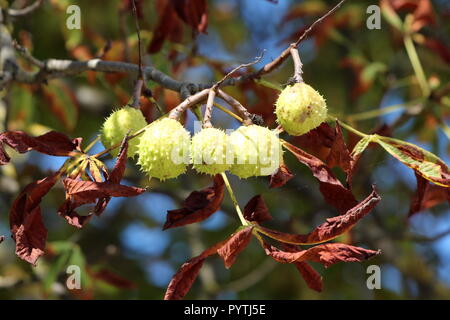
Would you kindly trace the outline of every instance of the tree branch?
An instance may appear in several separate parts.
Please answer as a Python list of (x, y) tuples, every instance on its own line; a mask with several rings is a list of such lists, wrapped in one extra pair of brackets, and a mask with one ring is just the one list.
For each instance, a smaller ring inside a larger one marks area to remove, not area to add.
[(259, 78), (263, 75), (271, 72), (283, 63), (291, 54), (291, 48), (297, 48), (301, 41), (303, 41), (311, 32), (316, 26), (322, 22), (328, 17), (334, 13), (346, 0), (342, 0), (330, 10), (321, 17), (314, 22), (309, 28), (304, 31), (302, 35), (298, 38), (296, 42), (287, 47), (279, 56), (269, 63), (264, 66), (260, 69), (254, 72), (247, 75), (242, 76), (241, 78), (237, 78), (237, 82), (245, 81), (249, 79), (255, 79)]
[[(109, 72), (117, 72), (126, 73), (136, 77), (139, 73), (139, 66), (131, 63), (112, 61), (104, 61), (100, 59), (93, 59), (86, 61), (78, 61), (50, 59), (45, 62), (45, 67), (35, 73), (25, 72), (21, 71), (14, 75), (6, 77), (3, 75), (1, 82), (10, 81), (14, 81), (24, 83), (37, 83), (49, 79), (79, 74), (86, 71)], [(317, 20), (298, 38), (296, 42), (290, 45), (275, 59), (256, 71), (241, 76), (236, 78), (227, 78), (219, 81), (221, 87), (253, 80), (271, 72), (284, 62), (291, 54), (291, 49), (297, 47), (302, 40), (306, 38), (315, 27), (332, 14), (346, 1), (342, 0), (339, 3)], [(195, 84), (176, 80), (164, 73), (151, 66), (146, 66), (143, 70), (145, 80), (151, 80), (170, 90), (180, 92), (183, 99), (192, 94), (212, 87), (215, 83), (201, 84)]]
[(8, 15), (12, 17), (22, 17), (32, 13), (33, 12), (39, 8), (43, 2), (43, 0), (36, 0), (34, 3), (24, 8), (20, 9), (8, 9)]

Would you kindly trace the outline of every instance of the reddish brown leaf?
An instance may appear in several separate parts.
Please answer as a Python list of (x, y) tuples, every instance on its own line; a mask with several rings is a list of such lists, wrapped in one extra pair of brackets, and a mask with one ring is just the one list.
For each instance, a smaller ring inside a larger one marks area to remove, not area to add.
[(350, 152), (347, 147), (343, 136), (341, 127), (337, 121), (336, 124), (333, 142), (331, 146), (329, 154), (326, 161), (327, 165), (331, 168), (338, 167), (342, 168), (345, 172), (349, 172), (351, 167), (351, 163), (352, 159), (350, 155)]
[(81, 200), (85, 203), (94, 202), (96, 199), (106, 197), (129, 197), (136, 196), (146, 191), (145, 189), (118, 184), (110, 181), (103, 182), (85, 181), (66, 178), (63, 181), (67, 196), (76, 196), (77, 199)]
[(117, 157), (115, 165), (111, 172), (110, 176), (108, 180), (112, 182), (113, 183), (120, 183), (123, 177), (126, 167), (127, 156), (128, 146), (128, 142), (126, 138), (125, 138), (122, 143), (119, 153)]
[(201, 33), (205, 33), (208, 25), (207, 8), (207, 4), (206, 0), (173, 0), (175, 10), (180, 18), (188, 25), (194, 30)]
[(295, 138), (295, 143), (303, 149), (325, 162), (330, 168), (336, 167), (340, 167), (346, 172), (349, 170), (351, 161), (350, 152), (345, 142), (342, 132), (341, 127), (337, 121), (334, 128), (324, 121), (321, 125), (305, 134)]
[(136, 285), (132, 282), (104, 268), (94, 272), (90, 272), (92, 277), (97, 280), (100, 280), (120, 289), (128, 290), (136, 288)]
[(206, 32), (207, 26), (207, 4), (205, 0), (159, 0), (157, 3), (157, 9), (160, 17), (157, 25), (153, 33), (154, 34), (151, 42), (148, 48), (148, 53), (155, 53), (160, 51), (165, 40), (169, 39), (173, 42), (180, 42), (183, 34), (182, 25), (182, 21), (191, 27), (194, 32)]
[(432, 7), (430, 0), (381, 0), (381, 6), (389, 6), (395, 10), (400, 11), (412, 12), (414, 18), (412, 26), (412, 31), (419, 31), (423, 27), (431, 24), (435, 24), (436, 20), (435, 14)]
[[(58, 210), (58, 214), (66, 219), (68, 223), (78, 228), (83, 227), (90, 219), (93, 213), (99, 214), (104, 211), (111, 197), (129, 197), (136, 196), (146, 191), (145, 189), (127, 186), (109, 181), (103, 182), (87, 181), (65, 178), (63, 181), (66, 193), (66, 200)], [(77, 208), (85, 204), (97, 202), (97, 204), (93, 212), (88, 215), (84, 216), (79, 215), (75, 210)]]
[[(310, 288), (316, 291), (321, 292), (323, 288), (322, 276), (316, 271), (305, 261), (301, 261), (294, 263), (297, 269), (298, 270), (308, 286)], [(298, 252), (298, 247), (294, 245), (283, 243), (282, 245), (284, 250), (288, 252)]]
[(234, 263), (237, 257), (247, 246), (251, 240), (253, 227), (251, 226), (243, 229), (233, 234), (217, 252), (223, 259), (226, 269), (230, 268)]
[(325, 165), (321, 160), (311, 155), (289, 143), (285, 142), (284, 144), (287, 149), (296, 156), (298, 160), (310, 168), (314, 176), (319, 180), (320, 186), (320, 190), (324, 197), (326, 202), (333, 206), (341, 212), (345, 212), (356, 205), (357, 201), (351, 191), (343, 186), (341, 182), (335, 177), (330, 168)]
[(340, 243), (331, 243), (318, 245), (306, 250), (300, 250), (293, 252), (289, 252), (283, 251), (264, 242), (264, 248), (267, 254), (280, 263), (296, 263), (306, 261), (311, 261), (320, 263), (327, 267), (328, 267), (338, 262), (359, 262), (370, 258), (380, 253), (380, 251), (375, 251), (353, 246)]
[(257, 226), (257, 230), (266, 235), (281, 242), (295, 244), (313, 244), (320, 243), (331, 240), (351, 229), (357, 222), (371, 211), (381, 199), (374, 189), (368, 197), (354, 207), (348, 210), (345, 214), (327, 219), (326, 221), (314, 229), (313, 231), (306, 235), (284, 233), (279, 231), (272, 230), (261, 226)]
[(300, 262), (296, 262), (295, 265), (298, 271), (299, 271), (309, 288), (318, 292), (322, 292), (323, 288), (322, 276), (307, 263), (307, 262), (302, 261)]
[(415, 214), (421, 211), (426, 210), (433, 207), (446, 201), (450, 203), (450, 189), (432, 184), (427, 180), (417, 173), (416, 172), (417, 186), (417, 191), (413, 196), (411, 200), (411, 204), (409, 213), (408, 218)]
[(448, 46), (443, 42), (429, 37), (424, 38), (424, 45), (431, 50), (438, 54), (442, 59), (444, 61), (449, 64), (450, 62), (450, 50)]
[(302, 149), (308, 153), (318, 158), (326, 163), (328, 157), (330, 152), (331, 146), (333, 145), (333, 141), (335, 137), (335, 130), (327, 122), (323, 122), (321, 125), (312, 130), (307, 133), (297, 137), (293, 137), (292, 141), (296, 146)]
[(162, 230), (181, 226), (202, 221), (206, 219), (219, 210), (224, 196), (224, 182), (222, 176), (218, 174), (214, 178), (214, 182), (213, 186), (202, 190), (192, 192), (184, 202), (184, 208), (168, 211), (166, 222)]
[(201, 268), (206, 258), (209, 256), (216, 254), (218, 249), (222, 247), (227, 241), (227, 240), (220, 242), (202, 252), (200, 255), (193, 258), (184, 263), (171, 280), (167, 288), (164, 298), (166, 300), (178, 300), (182, 299), (187, 294), (191, 287), (193, 283), (196, 279)]
[(43, 135), (36, 137), (32, 137), (21, 131), (8, 131), (0, 134), (0, 165), (4, 165), (10, 161), (9, 155), (5, 152), (4, 145), (8, 145), (20, 153), (24, 153), (33, 150), (49, 155), (60, 156), (68, 156), (73, 150), (80, 150), (81, 140), (80, 138), (71, 140), (63, 134), (53, 131), (51, 131)]
[(158, 23), (156, 27), (153, 31), (153, 36), (152, 40), (147, 49), (148, 53), (156, 53), (160, 51), (165, 40), (171, 32), (172, 33), (178, 23), (172, 4), (168, 1), (158, 1), (159, 6), (164, 6), (160, 11), (160, 17)]
[(13, 239), (16, 243), (16, 254), (22, 259), (36, 266), (38, 258), (43, 255), (47, 236), (47, 230), (43, 223), (41, 214), (40, 203), (42, 198), (54, 185), (60, 176), (59, 171), (43, 179), (27, 185), (13, 203), (9, 215), (10, 227)]
[(243, 213), (246, 220), (251, 221), (257, 222), (259, 224), (265, 221), (272, 220), (272, 216), (271, 216), (267, 207), (263, 199), (260, 195), (258, 195), (254, 197), (248, 202), (244, 208), (244, 212)]
[(195, 257), (184, 263), (172, 279), (167, 288), (164, 298), (164, 300), (182, 300), (189, 291), (193, 283), (196, 279), (205, 260), (205, 258)]
[(275, 188), (283, 186), (291, 179), (294, 177), (294, 176), (289, 169), (285, 164), (281, 164), (281, 166), (271, 175), (269, 187), (271, 188)]
[(92, 216), (92, 214), (91, 214), (84, 216), (79, 215), (75, 210), (75, 209), (86, 203), (79, 203), (75, 201), (68, 199), (58, 208), (58, 215), (59, 215), (64, 218), (67, 222), (69, 224), (77, 228), (81, 228), (89, 221)]
[[(107, 179), (110, 182), (119, 184), (123, 177), (126, 167), (127, 156), (128, 146), (128, 142), (127, 137), (125, 137), (120, 148), (120, 150), (114, 167)], [(107, 206), (111, 198), (112, 197), (107, 197), (99, 199), (93, 212), (98, 216), (99, 216), (103, 213)]]

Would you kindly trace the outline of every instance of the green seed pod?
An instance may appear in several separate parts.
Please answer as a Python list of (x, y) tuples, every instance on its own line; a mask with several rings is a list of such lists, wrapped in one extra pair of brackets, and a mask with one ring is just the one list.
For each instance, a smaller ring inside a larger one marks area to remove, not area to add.
[(191, 156), (193, 168), (198, 172), (213, 175), (223, 172), (229, 169), (231, 164), (227, 161), (226, 153), (227, 151), (227, 143), (228, 137), (224, 131), (216, 128), (205, 128), (193, 136), (191, 148)]
[(175, 178), (184, 173), (189, 162), (190, 136), (189, 132), (185, 129), (179, 121), (169, 118), (165, 118), (154, 122), (145, 131), (141, 137), (138, 149), (138, 163), (141, 167), (141, 170), (150, 176), (162, 180)]
[[(113, 112), (105, 121), (101, 130), (101, 140), (105, 148), (109, 148), (116, 144), (120, 144), (127, 133), (133, 134), (147, 125), (147, 123), (141, 111), (137, 109), (127, 106)], [(137, 153), (139, 141), (139, 137), (131, 139), (128, 143), (128, 150), (127, 157), (134, 157)], [(118, 155), (119, 147), (109, 152), (115, 157)]]
[(280, 140), (274, 132), (265, 127), (254, 125), (242, 126), (232, 133), (229, 137), (229, 143), (233, 151), (233, 164), (230, 169), (230, 172), (241, 178), (247, 178), (253, 176), (262, 176), (271, 175), (280, 165), (282, 158), (282, 152)]
[(304, 134), (317, 127), (326, 120), (327, 114), (327, 107), (324, 98), (312, 87), (304, 83), (297, 83), (293, 85), (286, 87), (279, 96), (276, 102), (276, 108), (275, 112), (277, 116), (277, 121), (288, 134), (296, 136)]

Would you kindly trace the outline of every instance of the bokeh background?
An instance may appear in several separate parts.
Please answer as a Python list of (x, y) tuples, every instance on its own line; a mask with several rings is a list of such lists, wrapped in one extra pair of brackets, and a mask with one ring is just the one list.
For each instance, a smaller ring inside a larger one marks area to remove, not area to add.
[[(22, 156), (11, 151), (13, 162), (0, 168), (0, 235), (7, 237), (0, 247), (0, 299), (161, 299), (171, 278), (181, 264), (207, 247), (225, 238), (238, 227), (239, 222), (227, 194), (220, 211), (198, 224), (162, 231), (167, 210), (176, 209), (190, 192), (209, 186), (211, 179), (191, 171), (179, 178), (161, 183), (144, 177), (129, 159), (124, 184), (148, 187), (148, 192), (136, 198), (113, 199), (101, 217), (95, 217), (80, 231), (69, 225), (55, 212), (64, 199), (63, 185), (58, 184), (44, 199), (42, 206), (45, 223), (49, 231), (48, 252), (34, 268), (16, 257), (8, 225), (8, 210), (13, 200), (25, 185), (59, 168), (66, 159), (47, 156), (31, 152)], [(277, 264), (267, 257), (254, 239), (229, 271), (218, 258), (208, 259), (187, 298), (196, 299), (450, 299), (450, 210), (446, 202), (408, 217), (411, 198), (416, 189), (415, 173), (378, 148), (370, 148), (365, 152), (354, 178), (354, 192), (359, 201), (369, 194), (372, 182), (377, 185), (382, 202), (350, 232), (339, 240), (372, 249), (381, 249), (383, 254), (363, 263), (339, 263), (327, 269), (314, 264), (325, 280), (322, 294), (310, 290), (293, 266)], [(353, 1), (347, 3), (299, 46), (304, 68), (304, 80), (325, 95), (331, 113), (363, 132), (381, 132), (416, 144), (436, 154), (449, 164), (448, 100), (424, 106), (413, 102), (421, 94), (401, 38), (389, 23), (382, 17), (379, 31), (366, 28), (367, 7), (380, 1)], [(257, 68), (273, 59), (312, 22), (334, 5), (335, 1), (305, 0), (208, 0), (208, 32), (194, 35), (192, 29), (178, 20), (181, 29), (166, 39), (159, 51), (150, 54), (147, 49), (159, 20), (164, 1), (142, 0), (139, 4), (145, 64), (152, 65), (178, 79), (198, 83), (216, 81), (234, 66), (251, 61), (265, 50), (264, 56)], [(103, 120), (114, 109), (126, 103), (132, 94), (132, 80), (127, 75), (86, 72), (80, 75), (51, 80), (46, 84), (14, 84), (2, 91), (0, 104), (1, 130), (22, 130), (35, 136), (53, 129), (74, 137), (83, 137), (86, 145), (97, 136)], [(55, 58), (84, 60), (103, 54), (103, 59), (137, 62), (137, 38), (132, 14), (124, 0), (90, 1), (49, 0), (30, 16), (13, 20), (13, 37), (39, 59)], [(283, 188), (269, 189), (267, 178), (238, 179), (230, 177), (241, 206), (256, 194), (262, 194), (275, 220), (267, 225), (281, 230), (302, 233), (306, 232), (338, 212), (324, 202), (316, 181), (308, 169), (287, 155), (285, 160), (296, 176)], [(417, 51), (428, 79), (437, 88), (445, 87), (450, 78), (450, 2), (430, 0), (434, 20), (425, 24), (416, 40)], [(226, 91), (244, 103), (250, 111), (262, 115), (267, 126), (275, 128), (273, 107), (278, 91), (267, 86), (283, 86), (292, 74), (292, 64), (288, 60), (282, 67), (264, 78), (269, 83), (230, 87)], [(166, 111), (180, 103), (179, 95), (150, 82), (149, 86), (160, 106)], [(68, 291), (65, 286), (66, 267), (71, 264), (81, 265), (83, 270), (82, 290)], [(65, 26), (67, 15), (65, 10), (72, 3), (81, 7), (82, 29), (69, 31)], [(366, 268), (372, 264), (380, 265), (382, 279), (381, 290), (368, 290)], [(215, 109), (213, 124), (225, 128), (235, 128), (240, 124), (220, 111)], [(143, 98), (141, 106), (149, 120), (160, 116), (155, 105)], [(185, 120), (187, 128), (193, 130), (194, 115), (190, 112)], [(7, 1), (11, 6), (22, 7), (29, 1)], [(99, 152), (104, 148), (98, 142), (91, 152)], [(428, 38), (435, 40), (439, 45), (425, 45)], [(21, 60), (22, 66), (31, 70), (32, 66)], [(407, 9), (398, 12), (402, 18), (408, 13)], [(115, 161), (111, 158), (105, 162), (111, 167)]]

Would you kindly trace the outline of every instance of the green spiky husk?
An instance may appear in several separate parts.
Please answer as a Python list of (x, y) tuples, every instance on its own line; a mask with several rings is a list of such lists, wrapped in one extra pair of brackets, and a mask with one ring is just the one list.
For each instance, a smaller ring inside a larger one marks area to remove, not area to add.
[[(137, 109), (127, 106), (113, 112), (104, 122), (101, 131), (101, 140), (105, 148), (109, 148), (117, 144), (120, 144), (127, 133), (133, 134), (147, 125), (147, 123), (141, 111)], [(134, 157), (138, 151), (139, 137), (129, 140), (127, 157)], [(118, 155), (119, 147), (109, 152), (115, 157)]]
[(279, 166), (282, 160), (282, 150), (280, 141), (277, 135), (272, 131), (265, 127), (254, 125), (242, 126), (232, 133), (229, 137), (229, 143), (233, 151), (234, 160), (230, 170), (231, 173), (241, 178), (246, 178), (254, 176), (260, 176), (271, 175)]
[(324, 98), (312, 87), (304, 83), (296, 83), (296, 84), (286, 87), (280, 94), (276, 102), (276, 107), (275, 112), (277, 116), (277, 121), (289, 135), (298, 136), (304, 134), (317, 127), (327, 119), (327, 107)]
[(191, 154), (192, 166), (197, 172), (212, 175), (214, 175), (228, 170), (231, 165), (227, 160), (227, 145), (228, 137), (224, 131), (216, 128), (207, 128), (202, 130), (193, 136), (191, 147)]
[(137, 163), (141, 166), (141, 170), (150, 176), (162, 180), (175, 178), (184, 173), (189, 162), (189, 152), (191, 140), (189, 132), (176, 120), (168, 118), (164, 118), (155, 122), (145, 130), (141, 137), (138, 149), (139, 158)]

